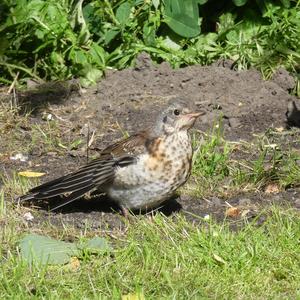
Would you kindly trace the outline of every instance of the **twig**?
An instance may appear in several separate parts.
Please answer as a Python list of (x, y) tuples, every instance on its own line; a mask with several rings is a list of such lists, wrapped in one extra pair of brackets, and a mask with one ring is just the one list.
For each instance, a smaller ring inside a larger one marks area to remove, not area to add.
[(14, 108), (17, 107), (18, 103), (17, 98), (16, 90), (17, 89), (13, 88), (13, 106)]
[(90, 127), (88, 123), (88, 127), (87, 140), (86, 154), (87, 164), (89, 161), (89, 141), (90, 131)]
[(92, 135), (90, 139), (89, 140), (88, 144), (88, 148), (90, 148), (94, 141), (95, 133), (95, 129), (93, 132), (92, 130)]
[(18, 71), (15, 77), (8, 90), (7, 95), (9, 95), (12, 91), (13, 90), (16, 83), (19, 75), (19, 71)]

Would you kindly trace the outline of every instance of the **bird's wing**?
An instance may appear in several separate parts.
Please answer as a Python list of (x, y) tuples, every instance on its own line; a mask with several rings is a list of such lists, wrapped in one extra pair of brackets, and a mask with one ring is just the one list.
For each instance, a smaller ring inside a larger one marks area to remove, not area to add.
[(124, 154), (127, 155), (136, 156), (143, 153), (147, 151), (146, 144), (147, 144), (147, 140), (150, 138), (147, 131), (143, 131), (139, 133), (131, 136), (125, 139), (115, 143), (109, 146), (102, 151), (103, 155), (107, 154), (111, 154), (115, 157), (123, 156)]
[(100, 188), (113, 180), (116, 167), (124, 167), (135, 162), (136, 160), (136, 156), (146, 150), (145, 143), (146, 145), (147, 136), (143, 131), (141, 134), (137, 134), (116, 143), (104, 149), (99, 158), (92, 161), (82, 167), (77, 171), (45, 183), (32, 189), (25, 195), (19, 198), (20, 201), (46, 199), (58, 196), (64, 196), (62, 203), (53, 209), (58, 208), (76, 200), (81, 197), (86, 193)]

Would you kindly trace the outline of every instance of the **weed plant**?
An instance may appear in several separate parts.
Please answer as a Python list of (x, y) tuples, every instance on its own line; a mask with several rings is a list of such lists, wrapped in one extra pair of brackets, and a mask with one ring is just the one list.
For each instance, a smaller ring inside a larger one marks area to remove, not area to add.
[[(1, 5), (0, 22), (0, 82), (9, 84), (16, 78), (18, 83), (23, 83), (29, 78), (37, 80), (62, 80), (79, 77), (83, 85), (92, 84), (101, 78), (106, 68), (124, 68), (132, 65), (136, 56), (143, 51), (149, 53), (155, 62), (167, 61), (174, 67), (180, 67), (192, 64), (209, 64), (218, 59), (233, 59), (236, 69), (244, 69), (254, 65), (260, 69), (265, 77), (269, 78), (277, 68), (283, 66), (298, 76), (300, 56), (300, 2), (295, 0), (273, 1), (258, 1), (236, 0), (232, 1), (198, 0), (185, 1), (181, 0), (170, 1), (148, 0), (97, 1), (93, 0), (76, 2), (69, 0), (60, 1), (26, 0), (4, 0)], [(300, 90), (298, 83), (296, 92)]]

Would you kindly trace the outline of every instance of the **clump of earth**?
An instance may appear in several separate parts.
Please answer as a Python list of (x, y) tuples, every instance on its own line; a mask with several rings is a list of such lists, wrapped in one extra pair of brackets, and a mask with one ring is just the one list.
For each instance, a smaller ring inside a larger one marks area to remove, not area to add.
[[(20, 95), (19, 100), (33, 109), (33, 117), (36, 122), (42, 122), (42, 115), (48, 112), (65, 122), (67, 128), (77, 135), (86, 136), (94, 131), (95, 135), (93, 148), (102, 149), (113, 141), (122, 138), (125, 132), (131, 134), (151, 126), (157, 114), (173, 96), (182, 97), (192, 102), (202, 111), (206, 113), (196, 125), (196, 129), (207, 131), (221, 118), (226, 139), (234, 141), (251, 140), (254, 134), (261, 133), (270, 128), (286, 127), (288, 123), (296, 124), (300, 120), (297, 108), (290, 105), (298, 99), (290, 94), (295, 84), (293, 77), (283, 69), (278, 70), (271, 80), (265, 81), (258, 70), (252, 69), (244, 71), (235, 70), (232, 61), (219, 61), (210, 66), (195, 65), (173, 70), (168, 63), (154, 64), (147, 54), (141, 54), (137, 59), (135, 67), (119, 71), (113, 70), (107, 71), (103, 80), (96, 87), (81, 89), (73, 82), (51, 84), (48, 90), (43, 85)], [(251, 205), (255, 208), (258, 203), (284, 203), (287, 198), (298, 204), (298, 190), (278, 194), (275, 198), (270, 195), (266, 197), (258, 193), (229, 199), (226, 204), (218, 198), (207, 201), (186, 196), (180, 197), (165, 204), (163, 211), (168, 215), (178, 211), (186, 214), (187, 218), (193, 220), (192, 214), (202, 216), (213, 215), (218, 219), (224, 218), (224, 208), (228, 203), (232, 205)], [(32, 225), (43, 221), (45, 217), (55, 224), (62, 222), (70, 222), (81, 228), (87, 223), (93, 228), (120, 227), (123, 222), (116, 207), (112, 211), (110, 203), (98, 201), (84, 202), (80, 200), (56, 213), (49, 213), (45, 210), (37, 211)], [(70, 153), (65, 157), (49, 155), (40, 151), (30, 153), (30, 161), (4, 165), (5, 169), (23, 170), (31, 166), (37, 165), (48, 174), (42, 180), (49, 180), (74, 170), (86, 161), (85, 153)], [(288, 108), (294, 110), (288, 114), (290, 120), (287, 120), (286, 113)]]

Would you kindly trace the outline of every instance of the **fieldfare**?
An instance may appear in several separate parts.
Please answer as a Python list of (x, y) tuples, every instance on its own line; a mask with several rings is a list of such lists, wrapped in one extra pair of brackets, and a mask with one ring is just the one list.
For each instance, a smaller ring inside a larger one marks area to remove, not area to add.
[(19, 197), (20, 201), (49, 199), (57, 196), (61, 196), (61, 203), (51, 210), (54, 210), (66, 205), (87, 194), (95, 191), (107, 194), (107, 196), (118, 204), (124, 213), (128, 210), (144, 210), (156, 207), (164, 201), (171, 197), (174, 192), (187, 181), (191, 171), (193, 149), (189, 129), (194, 125), (195, 121), (203, 112), (191, 111), (188, 107), (188, 103), (180, 99), (172, 99), (167, 108), (159, 116), (151, 130), (143, 131), (109, 146), (101, 152), (100, 157), (88, 163), (77, 171), (45, 183), (32, 189), (26, 195)]

